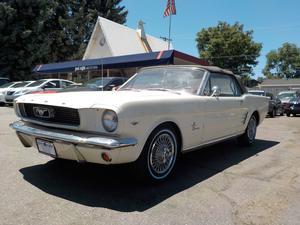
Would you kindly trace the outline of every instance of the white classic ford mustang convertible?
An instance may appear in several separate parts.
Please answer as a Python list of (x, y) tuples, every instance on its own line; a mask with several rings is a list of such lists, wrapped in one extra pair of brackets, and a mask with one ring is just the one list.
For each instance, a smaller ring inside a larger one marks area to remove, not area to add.
[(255, 141), (256, 129), (266, 116), (268, 109), (268, 99), (261, 96), (250, 95), (231, 72), (215, 67), (189, 66), (162, 66), (141, 69), (138, 73), (125, 83), (118, 91), (110, 92), (69, 92), (65, 93), (24, 95), (15, 101), (15, 113), (22, 119), (9, 125), (15, 129), (20, 140), (25, 147), (36, 147), (39, 152), (58, 158), (103, 164), (115, 164), (132, 163), (143, 177), (153, 181), (163, 180), (170, 175), (180, 154), (192, 150), (231, 138), (237, 137), (239, 144), (250, 145)]

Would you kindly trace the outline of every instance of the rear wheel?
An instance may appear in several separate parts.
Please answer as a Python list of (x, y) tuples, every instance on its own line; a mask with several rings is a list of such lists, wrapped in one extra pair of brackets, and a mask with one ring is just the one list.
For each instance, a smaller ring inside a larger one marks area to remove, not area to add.
[(249, 121), (246, 129), (244, 134), (237, 138), (239, 144), (243, 146), (249, 146), (253, 144), (255, 140), (257, 127), (257, 121), (255, 116), (253, 115), (252, 115)]
[(175, 131), (172, 127), (166, 126), (161, 126), (153, 131), (149, 137), (138, 160), (135, 163), (135, 167), (136, 171), (141, 178), (147, 181), (161, 181), (166, 179), (171, 173), (176, 163), (179, 149), (178, 138)]
[(289, 117), (290, 117), (290, 113), (286, 113), (286, 116)]

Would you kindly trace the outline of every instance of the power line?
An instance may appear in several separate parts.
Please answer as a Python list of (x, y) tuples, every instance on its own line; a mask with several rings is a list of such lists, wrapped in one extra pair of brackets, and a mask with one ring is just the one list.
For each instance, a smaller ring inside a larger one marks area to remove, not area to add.
[(251, 57), (258, 57), (258, 56), (254, 54), (250, 55), (246, 55), (244, 54), (242, 55), (233, 55), (229, 56), (231, 55), (225, 56), (210, 57), (201, 57), (201, 59), (211, 59), (226, 58), (236, 58)]

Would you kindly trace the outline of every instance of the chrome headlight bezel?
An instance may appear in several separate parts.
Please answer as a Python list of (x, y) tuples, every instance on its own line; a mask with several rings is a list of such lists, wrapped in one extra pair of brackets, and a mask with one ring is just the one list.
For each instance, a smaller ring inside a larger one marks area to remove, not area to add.
[(102, 125), (104, 129), (108, 132), (113, 132), (117, 129), (118, 125), (118, 117), (115, 111), (109, 109), (105, 109), (102, 115)]

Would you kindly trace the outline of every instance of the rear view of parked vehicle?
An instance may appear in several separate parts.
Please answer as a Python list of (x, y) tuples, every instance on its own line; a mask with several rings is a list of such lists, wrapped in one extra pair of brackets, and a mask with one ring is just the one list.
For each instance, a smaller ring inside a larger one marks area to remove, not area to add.
[(295, 115), (300, 114), (300, 96), (298, 97), (294, 97), (296, 98), (291, 99), (290, 103), (290, 107), (286, 110), (286, 114), (289, 118), (291, 116), (289, 115), (297, 116)]
[(278, 98), (274, 98), (274, 95), (272, 93), (261, 90), (249, 90), (248, 92), (251, 94), (255, 95), (268, 97), (269, 99), (268, 115), (273, 118), (274, 117), (278, 114), (283, 115), (283, 107), (280, 100)]
[(300, 93), (297, 91), (282, 91), (284, 92), (280, 92), (277, 96), (277, 97), (281, 102), (281, 103), (284, 113), (288, 113), (286, 112), (289, 111), (291, 104), (291, 102), (290, 102), (292, 99), (300, 96)]

